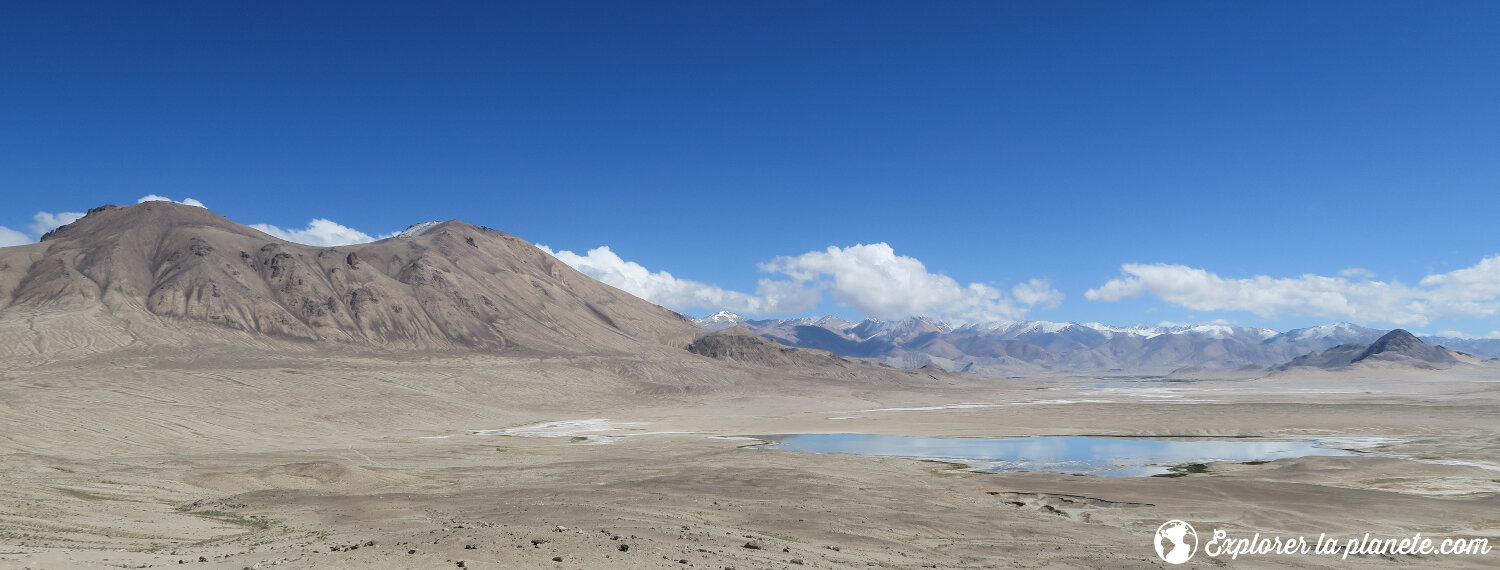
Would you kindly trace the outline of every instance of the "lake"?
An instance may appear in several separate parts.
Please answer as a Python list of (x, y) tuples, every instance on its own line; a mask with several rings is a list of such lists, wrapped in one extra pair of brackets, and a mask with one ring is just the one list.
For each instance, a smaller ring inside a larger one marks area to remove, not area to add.
[(1243, 438), (1131, 438), (1068, 436), (997, 438), (942, 438), (843, 433), (839, 434), (798, 434), (754, 436), (767, 443), (756, 448), (818, 453), (837, 453), (950, 461), (968, 464), (981, 471), (999, 472), (1032, 471), (1101, 476), (1145, 476), (1171, 474), (1173, 467), (1218, 461), (1245, 462), (1312, 456), (1355, 456), (1357, 452), (1320, 446), (1318, 440)]

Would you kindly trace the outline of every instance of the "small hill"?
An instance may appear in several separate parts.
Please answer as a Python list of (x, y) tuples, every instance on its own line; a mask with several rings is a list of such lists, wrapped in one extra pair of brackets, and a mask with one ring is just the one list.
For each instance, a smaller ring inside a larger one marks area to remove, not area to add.
[(1312, 367), (1333, 370), (1362, 364), (1369, 365), (1383, 363), (1429, 369), (1447, 369), (1463, 361), (1455, 353), (1444, 348), (1429, 345), (1404, 329), (1394, 329), (1370, 344), (1349, 343), (1337, 346), (1321, 352), (1313, 351), (1276, 368), (1280, 370), (1297, 367)]
[(711, 358), (761, 366), (773, 367), (818, 364), (852, 365), (857, 363), (872, 366), (858, 361), (837, 356), (827, 351), (791, 347), (758, 335), (743, 326), (736, 326), (730, 328), (701, 335), (686, 347), (689, 352)]
[(1370, 345), (1355, 361), (1380, 360), (1398, 362), (1408, 362), (1419, 365), (1431, 365), (1431, 367), (1447, 367), (1458, 363), (1459, 359), (1450, 351), (1442, 347), (1431, 346), (1402, 328), (1388, 333)]
[(908, 386), (916, 384), (953, 383), (954, 377), (935, 365), (916, 369), (899, 369), (883, 364), (839, 355), (823, 350), (792, 347), (762, 336), (742, 325), (701, 335), (686, 347), (688, 352), (720, 361), (749, 371), (770, 372), (777, 376), (793, 373), (839, 382), (854, 383), (865, 386)]

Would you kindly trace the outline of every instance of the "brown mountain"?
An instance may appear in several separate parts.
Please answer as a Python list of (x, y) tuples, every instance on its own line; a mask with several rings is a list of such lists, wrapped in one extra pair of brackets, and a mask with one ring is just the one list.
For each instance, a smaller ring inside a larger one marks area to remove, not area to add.
[(336, 346), (390, 350), (536, 350), (565, 353), (627, 351), (646, 345), (684, 346), (702, 331), (680, 315), (590, 279), (513, 235), (456, 221), (443, 222), (415, 236), (342, 247), (312, 247), (278, 239), (201, 208), (164, 202), (148, 202), (126, 207), (105, 206), (45, 236), (39, 243), (0, 249), (0, 355), (64, 356), (98, 353), (126, 347), (183, 346), (220, 342), (281, 348)]
[[(1336, 346), (1324, 351), (1315, 351), (1299, 357), (1279, 367), (1284, 370), (1293, 367), (1312, 367), (1328, 369), (1341, 369), (1356, 365), (1382, 363), (1431, 369), (1445, 369), (1465, 361), (1455, 353), (1443, 347), (1430, 345), (1403, 329), (1394, 329), (1370, 344), (1353, 343)], [(1472, 360), (1467, 354), (1463, 357)]]

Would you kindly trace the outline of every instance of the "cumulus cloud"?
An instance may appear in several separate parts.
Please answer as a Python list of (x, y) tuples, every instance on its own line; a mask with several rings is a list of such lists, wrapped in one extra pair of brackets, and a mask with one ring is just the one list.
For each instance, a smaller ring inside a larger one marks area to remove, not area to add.
[(30, 243), (33, 241), (29, 236), (18, 231), (13, 230), (0, 225), (0, 247), (6, 247)]
[(762, 280), (755, 295), (734, 291), (695, 281), (678, 278), (665, 271), (652, 272), (640, 264), (622, 259), (607, 246), (596, 247), (582, 256), (568, 250), (554, 251), (543, 244), (537, 247), (588, 276), (653, 303), (671, 308), (720, 308), (742, 313), (757, 314), (805, 311), (817, 305), (818, 293), (791, 283)]
[(172, 202), (195, 207), (206, 208), (206, 206), (201, 202), (195, 199), (189, 197), (179, 201), (175, 201), (169, 198), (153, 194), (152, 194), (139, 198), (137, 201), (138, 204), (150, 201), (159, 201)]
[(33, 216), (33, 223), (28, 226), (33, 241), (52, 230), (82, 218), (86, 214), (82, 212), (67, 212), (55, 213), (40, 211)]
[(1285, 315), (1326, 317), (1361, 322), (1381, 322), (1404, 326), (1423, 326), (1435, 319), (1456, 317), (1467, 318), (1491, 316), (1500, 311), (1500, 255), (1484, 259), (1472, 267), (1424, 277), (1416, 287), (1400, 283), (1309, 274), (1293, 278), (1278, 278), (1262, 275), (1239, 279), (1225, 278), (1202, 269), (1166, 264), (1127, 264), (1122, 266), (1123, 275), (1085, 293), (1087, 299), (1100, 301), (1116, 301), (1151, 294), (1171, 303), (1195, 310), (1242, 310), (1266, 317)]
[[(305, 228), (300, 229), (279, 227), (268, 224), (252, 224), (249, 226), (281, 239), (312, 246), (336, 246), (370, 242), (395, 235), (395, 232), (376, 237), (326, 219), (313, 219)], [(33, 222), (23, 232), (0, 226), (0, 246), (17, 245), (34, 242), (47, 232), (83, 217), (84, 212), (64, 212), (56, 213), (41, 211), (33, 215)], [(206, 208), (202, 201), (189, 197), (177, 201), (154, 193), (137, 199), (137, 204), (154, 201), (171, 202), (195, 207)]]
[(811, 283), (830, 294), (835, 301), (877, 318), (893, 319), (916, 315), (931, 315), (971, 321), (1014, 319), (1023, 317), (1027, 306), (1060, 300), (1062, 295), (1043, 280), (1031, 280), (1014, 288), (1012, 297), (989, 285), (974, 283), (963, 285), (948, 276), (928, 272), (921, 260), (896, 254), (891, 246), (885, 243), (855, 245), (844, 248), (833, 246), (823, 251), (780, 257), (760, 265), (762, 271), (784, 275), (795, 281)]
[(654, 303), (680, 310), (689, 308), (722, 309), (757, 315), (801, 312), (815, 307), (827, 292), (836, 301), (874, 318), (893, 319), (916, 315), (937, 316), (962, 320), (987, 320), (1020, 318), (1031, 305), (1055, 306), (1063, 297), (1048, 281), (1036, 279), (1016, 285), (1009, 296), (997, 288), (977, 283), (962, 285), (948, 276), (928, 272), (924, 264), (915, 258), (897, 255), (888, 244), (879, 243), (811, 252), (796, 256), (783, 256), (759, 265), (761, 271), (781, 278), (760, 280), (755, 293), (745, 293), (676, 277), (665, 271), (652, 272), (640, 264), (622, 259), (606, 246), (590, 250), (584, 255), (537, 246), (585, 274)]
[(1445, 273), (1426, 276), (1418, 284), (1429, 291), (1425, 298), (1414, 301), (1414, 307), (1423, 310), (1436, 310), (1445, 314), (1472, 315), (1494, 315), (1497, 311), (1497, 300), (1500, 296), (1500, 254), (1482, 260), (1474, 266)]
[(283, 228), (263, 223), (251, 224), (250, 227), (287, 241), (308, 245), (329, 247), (371, 242), (380, 239), (357, 230), (320, 217), (311, 221), (306, 228), (300, 229)]
[(1016, 285), (1012, 289), (1012, 295), (1021, 304), (1031, 306), (1042, 306), (1048, 308), (1056, 308), (1065, 297), (1061, 292), (1052, 287), (1051, 282), (1043, 279), (1032, 279)]

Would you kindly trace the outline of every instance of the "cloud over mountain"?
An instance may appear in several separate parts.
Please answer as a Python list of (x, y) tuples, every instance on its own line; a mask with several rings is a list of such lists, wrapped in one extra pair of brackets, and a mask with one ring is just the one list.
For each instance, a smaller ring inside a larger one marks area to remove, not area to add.
[[(393, 236), (398, 232), (374, 236), (323, 218), (314, 218), (304, 229), (284, 228), (265, 223), (249, 224), (254, 228), (278, 238), (299, 244), (328, 247), (366, 243)], [(40, 211), (33, 215), (33, 221), (24, 232), (0, 226), (0, 247), (19, 245), (36, 242), (41, 236), (54, 229), (66, 225), (83, 217), (83, 212), (54, 212)], [(136, 200), (137, 204), (157, 201), (206, 208), (205, 203), (190, 197), (177, 200), (155, 194), (149, 194)]]
[(310, 221), (304, 229), (283, 228), (264, 223), (250, 224), (250, 227), (281, 239), (306, 245), (321, 246), (339, 246), (373, 242), (379, 238), (323, 218), (317, 218)]
[(49, 231), (72, 222), (84, 216), (84, 212), (67, 212), (55, 213), (40, 211), (33, 216), (33, 223), (28, 226), (33, 241)]
[(641, 298), (666, 307), (680, 309), (690, 307), (719, 308), (754, 314), (794, 312), (805, 311), (817, 305), (819, 293), (793, 283), (762, 280), (755, 295), (734, 291), (695, 281), (678, 278), (665, 271), (652, 272), (640, 264), (622, 259), (606, 245), (589, 250), (584, 256), (566, 250), (554, 251), (543, 244), (539, 248), (588, 276)]
[(762, 271), (786, 275), (798, 283), (808, 283), (827, 292), (839, 303), (853, 308), (868, 316), (884, 319), (893, 319), (916, 315), (938, 315), (964, 320), (1020, 319), (1027, 312), (1025, 306), (1051, 302), (1062, 295), (1044, 281), (1032, 280), (1016, 287), (1012, 297), (989, 285), (978, 283), (963, 285), (948, 276), (929, 272), (919, 259), (896, 254), (891, 246), (885, 243), (857, 245), (843, 248), (832, 246), (823, 251), (808, 252), (798, 256), (782, 256), (759, 266)]
[(23, 245), (32, 241), (27, 235), (0, 225), (0, 247), (7, 247), (17, 245)]
[(569, 265), (594, 278), (648, 300), (675, 309), (699, 308), (724, 309), (751, 314), (794, 313), (814, 308), (826, 292), (837, 302), (872, 317), (892, 319), (918, 315), (938, 315), (960, 320), (986, 320), (1020, 318), (1033, 305), (1054, 306), (1063, 296), (1045, 280), (1034, 279), (1014, 286), (1011, 296), (992, 286), (978, 283), (963, 285), (948, 276), (929, 272), (920, 260), (896, 254), (890, 244), (878, 243), (843, 247), (831, 246), (825, 250), (780, 257), (758, 265), (762, 272), (786, 277), (782, 279), (761, 279), (754, 294), (728, 290), (695, 281), (678, 278), (664, 271), (653, 272), (637, 263), (624, 260), (606, 246), (589, 250), (586, 255), (540, 247)]
[(1043, 306), (1049, 308), (1055, 308), (1060, 304), (1064, 297), (1062, 293), (1053, 287), (1050, 281), (1042, 279), (1033, 279), (1017, 284), (1012, 289), (1012, 294), (1018, 302), (1030, 306)]
[(139, 198), (137, 201), (138, 204), (150, 201), (157, 201), (172, 202), (195, 207), (206, 208), (206, 206), (200, 201), (190, 197), (184, 199), (180, 201), (176, 201), (166, 197), (154, 194), (152, 194)]
[[(76, 221), (84, 216), (85, 212), (62, 212), (56, 213), (44, 211), (38, 211), (33, 216), (33, 222), (27, 226), (27, 233), (0, 226), (0, 247), (5, 247), (30, 243), (37, 241), (41, 236), (52, 230)], [(186, 198), (181, 201), (175, 201), (159, 195), (151, 194), (138, 199), (136, 203), (155, 201), (173, 202), (190, 206), (205, 207), (203, 203), (193, 198)]]
[(1365, 322), (1382, 322), (1400, 325), (1425, 325), (1433, 320), (1452, 317), (1486, 317), (1500, 312), (1500, 256), (1492, 256), (1471, 267), (1424, 277), (1417, 286), (1371, 280), (1366, 272), (1345, 271), (1340, 278), (1309, 274), (1294, 278), (1278, 278), (1262, 275), (1245, 278), (1225, 278), (1203, 269), (1167, 264), (1126, 264), (1121, 267), (1124, 274), (1086, 292), (1084, 297), (1098, 301), (1117, 301), (1152, 294), (1170, 303), (1198, 311), (1229, 310), (1247, 311), (1263, 317), (1286, 315), (1326, 317)]

